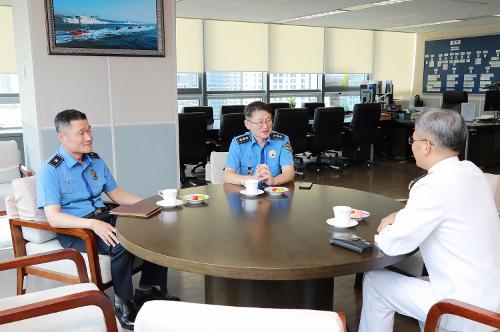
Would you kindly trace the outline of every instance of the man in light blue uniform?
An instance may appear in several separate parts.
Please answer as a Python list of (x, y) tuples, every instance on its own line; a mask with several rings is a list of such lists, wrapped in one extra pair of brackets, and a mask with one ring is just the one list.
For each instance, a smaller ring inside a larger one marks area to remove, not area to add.
[(224, 171), (224, 181), (227, 183), (240, 184), (247, 179), (257, 179), (265, 185), (272, 186), (280, 185), (293, 181), (294, 177), (293, 154), (289, 139), (286, 135), (272, 131), (272, 114), (268, 104), (257, 101), (247, 105), (245, 108), (245, 126), (250, 131), (232, 139)]
[[(61, 144), (56, 154), (44, 163), (37, 174), (37, 192), (38, 208), (44, 208), (50, 226), (61, 228), (90, 228), (97, 236), (98, 254), (109, 255), (111, 259), (111, 273), (115, 296), (115, 308), (116, 314), (123, 328), (133, 329), (137, 310), (136, 305), (141, 306), (145, 301), (163, 299), (179, 300), (177, 298), (161, 292), (155, 286), (166, 287), (167, 269), (145, 261), (143, 262), (141, 280), (134, 296), (131, 273), (134, 256), (118, 243), (115, 226), (116, 216), (110, 215), (100, 196), (103, 192), (117, 204), (135, 204), (143, 198), (119, 188), (104, 161), (93, 151), (93, 136), (85, 114), (75, 110), (65, 110), (56, 115), (55, 120), (56, 131)], [(74, 236), (63, 234), (57, 234), (61, 245), (66, 248), (74, 248), (82, 252), (86, 251), (83, 240)]]

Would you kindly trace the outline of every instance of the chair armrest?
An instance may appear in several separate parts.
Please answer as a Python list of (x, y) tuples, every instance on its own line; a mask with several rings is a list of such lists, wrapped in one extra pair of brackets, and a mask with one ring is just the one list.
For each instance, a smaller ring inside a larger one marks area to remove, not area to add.
[(22, 177), (26, 177), (33, 176), (33, 172), (24, 165), (21, 164), (19, 167), (20, 172)]
[(16, 258), (0, 262), (0, 271), (45, 263), (55, 261), (67, 259), (72, 260), (76, 265), (78, 275), (80, 282), (85, 283), (89, 282), (85, 264), (84, 260), (80, 252), (74, 249), (60, 249), (54, 251), (38, 254)]
[(83, 240), (85, 244), (86, 251), (89, 261), (89, 268), (92, 281), (101, 289), (102, 285), (101, 279), (97, 245), (96, 236), (94, 232), (88, 229), (78, 228), (54, 228), (47, 222), (21, 219), (17, 218), (8, 219), (11, 224), (11, 228), (28, 227), (64, 234), (75, 236)]
[(485, 309), (453, 299), (443, 299), (432, 306), (428, 313), (424, 328), (424, 332), (435, 332), (440, 316), (444, 314), (450, 314), (466, 318), (480, 323), (489, 325), (500, 329), (500, 313), (496, 313), (489, 310)]
[(92, 290), (77, 293), (56, 298), (18, 307), (0, 311), (0, 324), (4, 324), (8, 323), (58, 312), (85, 306), (94, 305), (102, 309), (105, 320), (106, 326), (108, 332), (118, 332), (112, 304), (102, 291)]

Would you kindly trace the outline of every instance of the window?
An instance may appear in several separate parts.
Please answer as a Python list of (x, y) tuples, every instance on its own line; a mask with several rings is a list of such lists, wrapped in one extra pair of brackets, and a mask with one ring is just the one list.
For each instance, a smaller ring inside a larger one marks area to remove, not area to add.
[(199, 77), (199, 73), (177, 73), (177, 88), (180, 89), (200, 89)]
[(264, 76), (262, 72), (206, 72), (207, 88), (207, 92), (228, 91), (262, 91), (264, 86), (263, 82)]
[(208, 106), (212, 106), (214, 114), (214, 119), (220, 119), (220, 113), (222, 105), (246, 105), (254, 101), (262, 101), (262, 98), (256, 97), (244, 97), (238, 98), (235, 96), (227, 97), (223, 98), (222, 96), (213, 97), (208, 99)]
[(270, 98), (270, 102), (285, 102), (289, 103), (290, 101), (289, 97), (291, 97), (295, 98), (295, 102), (296, 108), (299, 108), (303, 106), (303, 103), (310, 102), (315, 102), (319, 100), (319, 98), (315, 96), (302, 96), (293, 95), (289, 96), (278, 96), (272, 97)]
[(349, 93), (344, 93), (341, 95), (335, 94), (325, 94), (324, 102), (326, 107), (336, 107), (341, 106), (347, 111), (352, 111), (355, 104), (360, 103), (360, 98), (359, 94)]
[(0, 128), (6, 128), (21, 127), (22, 125), (20, 104), (19, 103), (19, 91), (18, 78), (17, 74), (0, 74)]
[(178, 99), (177, 102), (178, 106), (178, 110), (179, 114), (181, 112), (183, 107), (188, 106), (200, 106), (200, 100), (197, 98), (192, 98), (188, 99)]
[(325, 90), (329, 91), (338, 90), (353, 90), (348, 88), (353, 88), (359, 90), (359, 86), (370, 78), (368, 74), (325, 74)]
[(3, 94), (19, 94), (19, 89), (18, 78), (17, 74), (1, 74), (0, 72), (0, 96)]
[(312, 74), (290, 73), (278, 73), (280, 74), (270, 73), (270, 90), (320, 90), (321, 84), (321, 74)]

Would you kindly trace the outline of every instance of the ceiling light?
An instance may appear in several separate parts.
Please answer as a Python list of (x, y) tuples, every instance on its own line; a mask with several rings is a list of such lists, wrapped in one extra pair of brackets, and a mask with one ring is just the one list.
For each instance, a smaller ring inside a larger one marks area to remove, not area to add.
[(500, 17), (500, 14), (496, 14), (492, 16)]
[(382, 1), (373, 3), (363, 4), (345, 8), (342, 9), (349, 11), (354, 11), (366, 9), (376, 7), (390, 5), (406, 2), (413, 1), (411, 0), (385, 0), (387, 1)]
[(279, 20), (278, 23), (285, 23), (293, 21), (303, 20), (319, 18), (321, 17), (334, 15), (343, 13), (348, 12), (345, 10), (334, 10), (332, 11), (324, 12), (293, 18)]
[(412, 25), (395, 27), (389, 28), (390, 30), (395, 29), (400, 29), (411, 28), (420, 27), (437, 25), (453, 23), (460, 22), (464, 20), (457, 19), (453, 19), (455, 20), (442, 21), (429, 23), (425, 23)]

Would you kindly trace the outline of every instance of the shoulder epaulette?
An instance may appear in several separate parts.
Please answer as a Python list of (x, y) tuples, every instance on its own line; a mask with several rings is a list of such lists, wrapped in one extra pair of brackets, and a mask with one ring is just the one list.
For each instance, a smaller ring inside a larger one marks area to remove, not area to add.
[(242, 135), (236, 138), (237, 143), (240, 144), (246, 143), (251, 141), (251, 136), (249, 134), (245, 134), (243, 135)]
[(48, 163), (55, 168), (56, 168), (63, 162), (64, 158), (58, 154), (57, 154), (52, 157), (52, 158)]
[(273, 132), (272, 134), (271, 132), (270, 138), (273, 139), (280, 140), (284, 140), (285, 136), (284, 134)]
[(90, 158), (95, 159), (100, 159), (100, 157), (97, 153), (93, 152), (91, 152), (87, 154)]

